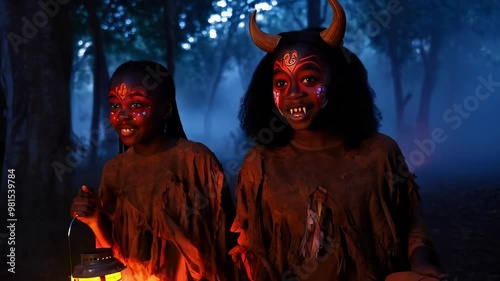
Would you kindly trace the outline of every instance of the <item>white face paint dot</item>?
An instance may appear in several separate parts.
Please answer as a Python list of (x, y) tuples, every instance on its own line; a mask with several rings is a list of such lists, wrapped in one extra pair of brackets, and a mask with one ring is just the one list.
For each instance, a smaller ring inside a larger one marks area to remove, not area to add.
[(143, 111), (142, 114), (144, 116), (146, 116), (146, 111)]

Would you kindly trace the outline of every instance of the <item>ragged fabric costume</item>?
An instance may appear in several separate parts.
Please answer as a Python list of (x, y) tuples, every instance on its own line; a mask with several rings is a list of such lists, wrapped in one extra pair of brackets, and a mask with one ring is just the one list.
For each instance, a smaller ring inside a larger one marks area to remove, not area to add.
[(204, 280), (226, 280), (232, 269), (226, 264), (227, 256), (226, 241), (230, 241), (225, 232), (226, 226), (226, 217), (224, 210), (231, 210), (231, 206), (222, 206), (222, 202), (231, 204), (230, 196), (224, 185), (224, 177), (219, 163), (211, 151), (203, 145), (180, 138), (175, 146), (165, 151), (149, 156), (137, 155), (132, 148), (110, 160), (104, 167), (99, 193), (103, 207), (112, 222), (113, 251), (115, 256), (120, 259), (128, 266), (122, 274), (124, 281), (142, 281), (159, 280), (163, 281)]
[[(383, 280), (391, 272), (408, 270), (408, 255), (418, 246), (432, 247), (424, 228), (419, 207), (418, 188), (414, 181), (414, 176), (408, 170), (397, 144), (390, 138), (382, 134), (377, 134), (363, 142), (359, 149), (348, 151), (338, 144), (322, 148), (305, 147), (293, 142), (286, 146), (272, 149), (260, 147), (253, 148), (247, 155), (242, 166), (237, 187), (237, 215), (231, 230), (240, 234), (237, 246), (231, 252), (238, 261), (246, 263), (246, 267), (252, 272), (252, 280), (306, 280), (373, 281)], [(315, 193), (324, 194), (319, 201)]]
[[(332, 23), (327, 29), (310, 29), (281, 33), (277, 35), (265, 33), (256, 25), (256, 12), (251, 15), (249, 27), (253, 43), (267, 53), (257, 67), (240, 108), (240, 120), (246, 136), (255, 140), (258, 144), (247, 153), (241, 168), (236, 190), (237, 212), (231, 231), (239, 234), (238, 243), (230, 252), (234, 261), (246, 270), (248, 278), (252, 281), (305, 280), (332, 281), (384, 281), (389, 275), (392, 281), (439, 280), (411, 272), (410, 259), (415, 251), (436, 254), (425, 229), (419, 204), (420, 200), (414, 175), (409, 171), (398, 145), (393, 139), (378, 132), (379, 125), (366, 70), (358, 58), (342, 45), (346, 24), (344, 11), (337, 0), (329, 0), (334, 16)], [(313, 146), (297, 142), (296, 135), (316, 137), (316, 142), (302, 137)]]

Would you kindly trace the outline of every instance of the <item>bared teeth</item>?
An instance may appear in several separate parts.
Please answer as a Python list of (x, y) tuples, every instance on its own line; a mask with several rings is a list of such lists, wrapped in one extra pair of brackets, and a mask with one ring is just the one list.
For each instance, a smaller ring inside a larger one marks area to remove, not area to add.
[(307, 108), (305, 107), (296, 107), (298, 108), (293, 108), (289, 109), (290, 114), (293, 115), (295, 113), (302, 113), (306, 114), (307, 112)]
[(134, 131), (134, 129), (130, 128), (131, 129), (127, 128), (123, 128), (122, 130), (121, 128), (121, 134), (125, 136), (131, 135)]

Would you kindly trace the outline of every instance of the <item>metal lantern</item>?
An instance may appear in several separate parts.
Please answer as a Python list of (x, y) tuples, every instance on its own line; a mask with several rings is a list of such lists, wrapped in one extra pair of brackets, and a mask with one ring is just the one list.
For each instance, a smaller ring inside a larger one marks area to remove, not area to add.
[[(122, 281), (121, 271), (127, 267), (113, 256), (111, 248), (98, 248), (91, 252), (81, 254), (81, 263), (72, 268), (71, 281)], [(71, 256), (71, 249), (70, 236), (72, 225), (77, 216), (75, 216), (71, 222), (68, 231), (68, 242), (70, 258), (70, 267), (72, 267)]]
[(75, 266), (72, 276), (74, 281), (122, 281), (121, 272), (126, 266), (120, 262), (120, 261), (113, 257), (111, 248), (99, 248), (92, 252), (81, 254), (81, 263)]

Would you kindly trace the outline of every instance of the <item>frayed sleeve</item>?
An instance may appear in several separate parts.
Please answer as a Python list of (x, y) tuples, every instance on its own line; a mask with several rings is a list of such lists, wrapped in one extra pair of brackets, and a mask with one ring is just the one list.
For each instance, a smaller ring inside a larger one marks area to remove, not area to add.
[[(198, 151), (193, 156), (187, 155), (187, 163), (194, 163), (194, 169), (188, 169), (189, 173), (193, 173), (188, 176), (188, 200), (192, 206), (188, 210), (189, 218), (180, 223), (201, 252), (201, 255), (205, 261), (203, 267), (206, 280), (212, 280), (216, 275), (218, 280), (232, 280), (230, 276), (233, 272), (229, 270), (227, 261), (228, 243), (231, 239), (229, 232), (229, 224), (228, 220), (232, 221), (234, 217), (234, 207), (221, 165), (213, 153), (206, 148), (203, 154)], [(210, 260), (215, 261), (215, 264), (210, 264)]]
[(418, 186), (415, 182), (415, 177), (412, 173), (408, 178), (406, 183), (407, 189), (408, 202), (409, 202), (408, 206), (401, 206), (401, 208), (408, 208), (408, 217), (409, 221), (408, 234), (408, 259), (415, 249), (422, 246), (428, 248), (434, 252), (434, 247), (429, 237), (426, 226), (422, 211), (420, 202), (421, 202), (418, 190)]
[[(227, 219), (232, 219), (231, 215), (232, 201), (229, 196), (222, 167), (213, 153), (203, 145), (196, 143), (184, 143), (179, 160), (178, 167), (172, 175), (166, 191), (160, 189), (157, 197), (162, 197), (162, 212), (155, 221), (165, 240), (175, 245), (181, 256), (189, 275), (195, 280), (219, 281), (232, 280), (231, 271), (226, 264), (229, 259), (226, 243), (229, 231), (226, 223)], [(160, 257), (168, 255), (167, 249), (162, 247)]]
[(415, 181), (416, 177), (409, 169), (404, 157), (399, 148), (396, 144), (390, 156), (390, 176), (386, 178), (390, 181), (388, 186), (392, 186), (391, 195), (395, 213), (394, 215), (397, 219), (403, 245), (407, 244), (407, 257), (408, 259), (416, 248), (421, 247), (428, 247), (435, 255), (435, 249), (427, 231), (426, 225), (421, 206), (421, 198), (419, 192), (419, 187)]
[(237, 205), (236, 210), (236, 217), (231, 227), (231, 231), (239, 235), (236, 246), (230, 252), (234, 262), (242, 269), (244, 269), (249, 280), (275, 280), (272, 277), (274, 271), (267, 258), (267, 252), (264, 246), (263, 240), (265, 230), (262, 221), (262, 203), (260, 194), (263, 186), (264, 177), (263, 172), (263, 161), (262, 157), (254, 147), (247, 155), (239, 172), (236, 190)]

